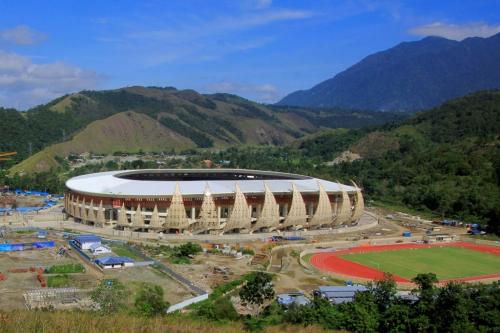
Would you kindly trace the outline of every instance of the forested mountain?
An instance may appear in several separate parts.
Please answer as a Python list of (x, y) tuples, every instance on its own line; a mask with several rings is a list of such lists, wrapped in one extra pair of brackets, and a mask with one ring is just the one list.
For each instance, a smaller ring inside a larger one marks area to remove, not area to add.
[(460, 42), (438, 37), (428, 37), (419, 41), (402, 43), (390, 49), (370, 55), (346, 70), (308, 90), (295, 91), (284, 98), (277, 104), (309, 107), (337, 107), (386, 111), (390, 110), (407, 111), (421, 110), (436, 106), (447, 100), (480, 90), (500, 88), (500, 33), (488, 38), (468, 38)]
[(349, 151), (359, 155), (362, 159), (317, 168), (314, 172), (328, 178), (353, 179), (361, 185), (368, 197), (394, 203), (431, 211), (443, 216), (454, 216), (469, 222), (488, 223), (492, 231), (500, 232), (500, 90), (481, 92), (451, 101), (437, 108), (423, 112), (399, 125), (394, 124), (359, 130), (327, 132), (323, 135), (317, 135), (310, 139), (305, 138), (299, 142), (298, 147), (304, 155), (313, 157), (321, 156), (322, 161), (329, 161), (339, 156), (342, 151)]
[[(346, 183), (353, 179), (362, 187), (368, 201), (372, 199), (396, 206), (406, 206), (433, 213), (442, 217), (454, 217), (469, 222), (488, 224), (491, 231), (500, 234), (500, 90), (477, 93), (448, 102), (439, 107), (421, 113), (403, 122), (396, 122), (353, 129), (330, 129), (306, 135), (284, 146), (261, 145), (236, 145), (226, 149), (204, 150), (190, 150), (187, 159), (173, 159), (160, 167), (167, 168), (187, 168), (200, 167), (205, 159), (231, 161), (225, 167), (283, 171), (304, 174), (331, 180), (339, 180)], [(70, 171), (62, 165), (51, 165), (59, 168), (50, 171), (21, 177), (0, 172), (0, 182), (12, 187), (33, 188), (46, 188), (55, 194), (64, 191), (64, 181), (69, 177), (85, 173), (130, 168), (158, 168), (157, 163), (139, 160), (120, 165), (113, 163), (91, 165)], [(115, 128), (109, 120), (118, 117), (119, 128), (131, 126), (134, 122), (127, 122), (128, 117), (148, 117), (143, 114), (128, 112), (124, 118), (121, 113), (105, 120), (95, 122), (73, 137), (73, 143), (57, 144), (40, 153), (51, 152), (54, 148), (63, 154), (72, 146), (78, 147), (78, 142), (86, 142), (82, 137), (97, 145), (109, 138), (113, 142)], [(17, 166), (14, 170), (31, 162), (51, 161), (44, 156), (35, 158), (39, 154)], [(167, 131), (147, 127), (152, 136), (173, 134)], [(354, 161), (339, 158), (347, 152), (360, 158)], [(145, 135), (137, 139), (145, 145), (150, 143), (149, 136)], [(125, 146), (133, 143), (126, 138), (122, 138)], [(190, 141), (182, 141), (181, 144), (190, 144)]]
[[(53, 144), (68, 141), (66, 145), (50, 148), (33, 157), (26, 165), (42, 167), (25, 171), (46, 171), (48, 166), (52, 165), (56, 154), (78, 153), (89, 151), (96, 153), (109, 153), (118, 148), (122, 151), (126, 142), (127, 151), (160, 151), (173, 149), (223, 147), (246, 144), (261, 144), (284, 145), (299, 137), (323, 127), (356, 127), (401, 118), (401, 115), (389, 114), (385, 117), (378, 117), (376, 113), (335, 109), (321, 110), (268, 106), (252, 102), (234, 95), (224, 94), (203, 95), (191, 90), (178, 90), (174, 88), (130, 87), (121, 89), (105, 91), (86, 91), (61, 97), (47, 104), (22, 113), (12, 109), (0, 109), (0, 151), (18, 151), (16, 162), (20, 161), (33, 154)], [(96, 133), (107, 139), (95, 142)], [(158, 134), (156, 138), (149, 133), (153, 127)], [(129, 117), (115, 115), (130, 111)], [(116, 135), (105, 135), (111, 131)]]

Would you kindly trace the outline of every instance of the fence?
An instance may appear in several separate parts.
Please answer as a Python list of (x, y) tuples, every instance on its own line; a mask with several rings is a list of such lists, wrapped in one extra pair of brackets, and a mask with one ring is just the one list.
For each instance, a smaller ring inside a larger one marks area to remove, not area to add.
[(168, 308), (166, 312), (169, 313), (180, 310), (192, 304), (194, 304), (208, 299), (209, 295), (210, 294), (207, 293), (200, 295), (173, 305)]

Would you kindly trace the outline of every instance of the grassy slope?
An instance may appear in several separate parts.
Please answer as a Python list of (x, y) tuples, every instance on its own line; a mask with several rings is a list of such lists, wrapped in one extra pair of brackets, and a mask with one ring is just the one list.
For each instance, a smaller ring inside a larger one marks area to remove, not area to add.
[[(46, 170), (57, 165), (54, 155), (64, 156), (69, 152), (91, 151), (104, 153), (119, 150), (133, 152), (141, 149), (145, 151), (174, 147), (178, 148), (205, 147), (223, 148), (238, 145), (286, 145), (299, 137), (326, 127), (356, 127), (366, 124), (379, 123), (389, 119), (398, 119), (397, 115), (341, 110), (310, 110), (298, 108), (282, 108), (259, 104), (233, 95), (223, 94), (203, 95), (191, 90), (178, 90), (171, 88), (138, 87), (127, 88), (104, 91), (85, 91), (61, 97), (24, 113), (29, 116), (25, 124), (15, 119), (6, 122), (4, 131), (11, 129), (12, 135), (8, 136), (10, 145), (3, 149), (20, 151), (18, 159), (26, 158), (28, 154), (27, 147), (29, 142), (33, 143), (33, 152), (49, 149), (12, 170), (23, 170), (27, 172)], [(149, 133), (157, 133), (153, 126), (125, 126), (120, 130), (121, 124), (111, 125), (105, 120), (115, 115), (129, 111), (148, 116), (164, 126), (163, 132), (168, 131), (168, 135), (159, 135), (157, 139)], [(72, 136), (74, 140), (54, 147), (49, 145)], [(125, 138), (122, 134), (126, 130)], [(133, 140), (134, 136), (140, 139)], [(85, 130), (85, 135), (80, 134)], [(119, 128), (108, 128), (114, 126)]]
[(173, 149), (183, 149), (195, 147), (194, 143), (190, 139), (183, 137), (159, 124), (148, 116), (132, 112), (122, 112), (114, 115), (103, 120), (99, 120), (92, 123), (68, 141), (50, 146), (18, 164), (11, 169), (12, 172), (27, 171), (46, 171), (52, 167), (59, 166), (54, 156), (66, 156), (70, 153), (81, 153), (85, 152), (102, 153), (112, 153), (116, 151), (120, 151), (137, 152), (141, 149), (145, 151), (159, 151)]
[[(158, 317), (149, 319), (141, 317), (131, 316), (127, 313), (102, 316), (92, 312), (62, 311), (51, 312), (47, 311), (35, 311), (19, 310), (21, 311), (0, 312), (0, 325), (2, 333), (15, 333), (19, 332), (28, 333), (78, 332), (93, 333), (134, 333), (138, 332), (157, 333), (171, 332), (184, 333), (214, 332), (223, 333), (235, 333), (244, 332), (243, 325), (239, 322), (217, 323), (204, 320), (196, 320), (190, 317), (176, 315), (164, 317)], [(297, 333), (322, 333), (327, 331), (314, 326), (305, 327), (299, 326), (280, 325), (266, 328), (262, 333), (276, 333), (280, 332)]]
[(411, 279), (420, 273), (434, 272), (439, 279), (446, 279), (468, 277), (489, 274), (500, 273), (500, 257), (492, 254), (466, 249), (450, 247), (433, 247), (435, 248), (415, 249), (408, 249), (393, 251), (387, 251), (347, 254), (341, 255), (342, 258), (368, 266), (379, 270), (392, 273), (408, 279)]

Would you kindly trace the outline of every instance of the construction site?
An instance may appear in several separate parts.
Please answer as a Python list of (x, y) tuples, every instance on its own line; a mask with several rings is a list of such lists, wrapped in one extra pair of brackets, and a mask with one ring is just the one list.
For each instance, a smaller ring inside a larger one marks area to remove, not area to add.
[[(431, 222), (418, 217), (379, 208), (367, 207), (362, 217), (355, 223), (325, 229), (267, 233), (215, 235), (156, 235), (151, 233), (127, 232), (87, 225), (64, 219), (61, 212), (63, 200), (54, 199), (54, 206), (46, 207), (47, 197), (36, 193), (16, 192), (2, 195), (3, 200), (15, 200), (17, 207), (38, 205), (39, 211), (17, 212), (18, 218), (4, 214), (4, 221), (0, 220), (0, 256), (0, 309), (24, 308), (91, 309), (96, 306), (90, 299), (90, 294), (102, 281), (115, 279), (124, 284), (133, 295), (144, 282), (161, 286), (165, 292), (164, 298), (171, 304), (180, 304), (209, 293), (217, 286), (237, 279), (250, 271), (266, 270), (275, 274), (275, 289), (277, 293), (299, 291), (309, 295), (320, 285), (343, 285), (345, 281), (301, 264), (301, 254), (305, 251), (313, 251), (335, 247), (347, 247), (359, 244), (375, 244), (386, 241), (394, 242), (422, 239), (433, 226)], [(202, 246), (202, 252), (192, 256), (185, 262), (178, 262), (149, 249), (161, 246), (175, 247), (191, 241)], [(94, 234), (103, 238), (103, 247), (109, 249), (109, 253), (97, 255), (86, 250), (79, 251), (71, 245), (71, 239), (76, 239), (83, 234)], [(150, 264), (125, 267), (98, 265), (96, 260), (105, 256), (128, 257), (135, 263), (150, 261)], [(451, 234), (465, 232), (460, 228), (442, 227), (439, 232)], [(4, 204), (3, 208), (12, 208), (12, 204)], [(412, 238), (402, 237), (409, 232)]]
[(104, 280), (117, 279), (133, 292), (142, 283), (146, 282), (162, 286), (166, 292), (165, 300), (172, 304), (177, 303), (194, 295), (192, 291), (163, 272), (149, 266), (109, 270), (99, 269), (96, 264), (91, 263), (68, 245), (68, 240), (62, 232), (54, 232), (28, 227), (8, 227), (2, 226), (0, 230), (0, 296), (0, 309), (39, 308), (52, 308), (63, 309), (76, 308), (89, 309), (96, 306), (90, 299), (90, 292)]

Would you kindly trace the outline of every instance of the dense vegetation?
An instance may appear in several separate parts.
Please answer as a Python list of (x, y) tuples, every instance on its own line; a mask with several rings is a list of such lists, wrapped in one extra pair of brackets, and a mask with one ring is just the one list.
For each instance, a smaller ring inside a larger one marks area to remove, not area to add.
[[(70, 312), (58, 311), (0, 312), (2, 332), (52, 332), (56, 331), (115, 332), (162, 332), (166, 331), (185, 332), (240, 332), (244, 331), (265, 332), (324, 332), (329, 331), (370, 332), (496, 332), (500, 326), (500, 284), (463, 284), (452, 282), (439, 288), (435, 287), (436, 277), (431, 273), (417, 275), (414, 280), (417, 286), (408, 299), (397, 295), (396, 285), (390, 275), (368, 286), (368, 292), (357, 292), (352, 303), (332, 304), (321, 298), (314, 298), (311, 304), (283, 307), (270, 299), (261, 307), (258, 316), (245, 316), (237, 313), (230, 298), (259, 275), (270, 281), (270, 275), (263, 273), (249, 273), (239, 279), (219, 286), (210, 295), (208, 300), (192, 305), (187, 313), (165, 315), (164, 311), (168, 304), (163, 301), (161, 287), (143, 283), (133, 298), (118, 280), (105, 280), (92, 294), (92, 298), (99, 304), (99, 308), (92, 312), (76, 311)], [(270, 284), (260, 284), (261, 290)], [(131, 300), (132, 306), (127, 306)]]
[[(500, 233), (500, 145), (498, 136), (500, 127), (500, 90), (474, 94), (445, 104), (441, 107), (424, 112), (404, 122), (348, 130), (342, 129), (330, 130), (301, 139), (287, 147), (261, 146), (234, 147), (216, 151), (203, 151), (193, 150), (182, 152), (184, 157), (165, 160), (164, 168), (180, 168), (201, 167), (203, 160), (208, 159), (215, 162), (228, 161), (223, 167), (231, 167), (282, 171), (307, 174), (326, 179), (348, 182), (352, 179), (362, 187), (368, 200), (375, 200), (434, 213), (438, 217), (454, 217), (469, 223), (480, 223), (489, 226), (490, 231)], [(47, 189), (54, 193), (61, 193), (64, 189), (64, 182), (67, 178), (84, 173), (121, 169), (158, 168), (156, 162), (137, 160), (118, 164), (113, 161), (101, 164), (89, 165), (71, 171), (63, 162), (60, 168), (47, 172), (24, 176), (14, 175), (8, 178), (6, 172), (0, 172), (0, 182), (18, 188)], [(362, 159), (352, 162), (329, 163), (346, 150), (359, 154)]]
[(418, 287), (413, 293), (419, 298), (415, 301), (402, 299), (397, 297), (395, 284), (390, 276), (369, 286), (369, 291), (356, 294), (354, 302), (336, 305), (332, 305), (321, 299), (314, 299), (312, 306), (295, 306), (283, 314), (284, 321), (304, 325), (319, 324), (328, 329), (342, 329), (357, 332), (495, 332), (500, 326), (500, 318), (498, 314), (500, 307), (500, 284), (496, 283), (489, 285), (465, 285), (452, 282), (441, 288), (435, 288), (433, 284), (436, 280), (435, 274), (430, 273), (418, 275), (414, 280)]
[[(348, 128), (381, 123), (403, 117), (397, 114), (387, 114), (380, 116), (375, 112), (334, 109), (315, 110), (296, 108), (285, 108), (261, 105), (233, 95), (220, 94), (210, 95), (202, 95), (190, 90), (179, 91), (173, 88), (140, 87), (104, 91), (83, 91), (79, 93), (62, 97), (24, 112), (0, 108), (0, 134), (0, 151), (17, 151), (18, 155), (9, 163), (3, 163), (1, 167), (8, 167), (20, 161), (52, 144), (68, 140), (92, 122), (104, 119), (119, 113), (131, 111), (148, 116), (180, 136), (192, 141), (200, 148), (250, 143), (269, 143), (280, 145), (320, 127)], [(246, 128), (249, 126), (261, 127), (260, 132)]]

